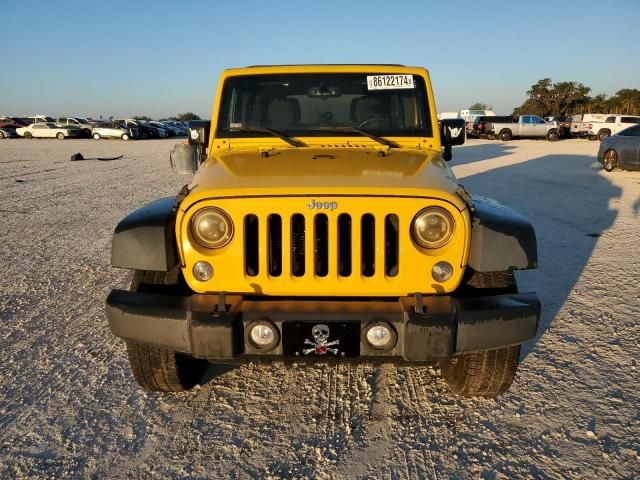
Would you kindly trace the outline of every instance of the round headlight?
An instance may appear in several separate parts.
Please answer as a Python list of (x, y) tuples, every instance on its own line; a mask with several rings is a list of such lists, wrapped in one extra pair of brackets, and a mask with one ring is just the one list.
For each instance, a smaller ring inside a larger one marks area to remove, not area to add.
[(223, 210), (213, 207), (204, 208), (194, 215), (192, 222), (192, 232), (195, 239), (200, 245), (209, 248), (220, 248), (226, 245), (231, 239), (233, 235), (233, 224), (230, 218)]
[(414, 219), (412, 227), (412, 232), (414, 240), (422, 247), (433, 249), (442, 247), (450, 241), (453, 235), (455, 226), (453, 218), (449, 212), (443, 208), (434, 206), (423, 209)]

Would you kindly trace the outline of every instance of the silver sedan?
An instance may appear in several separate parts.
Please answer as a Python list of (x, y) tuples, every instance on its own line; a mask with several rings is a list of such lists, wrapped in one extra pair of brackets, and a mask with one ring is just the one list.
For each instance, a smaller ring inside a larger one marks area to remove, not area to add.
[(598, 159), (608, 173), (618, 168), (629, 170), (640, 170), (640, 125), (636, 125), (623, 130), (616, 134), (606, 138), (601, 142), (598, 154)]

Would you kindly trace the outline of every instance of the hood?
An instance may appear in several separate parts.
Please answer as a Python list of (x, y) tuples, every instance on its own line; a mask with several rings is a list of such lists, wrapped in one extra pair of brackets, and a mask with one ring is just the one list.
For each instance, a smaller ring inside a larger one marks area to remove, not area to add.
[(211, 156), (196, 173), (189, 187), (190, 193), (185, 200), (183, 208), (205, 198), (242, 196), (265, 196), (360, 195), (433, 197), (445, 199), (464, 209), (464, 204), (455, 192), (459, 184), (439, 151), (391, 149), (385, 156), (379, 156), (381, 149), (362, 147), (353, 147), (330, 149), (326, 148), (290, 148), (262, 153), (256, 150), (230, 151)]

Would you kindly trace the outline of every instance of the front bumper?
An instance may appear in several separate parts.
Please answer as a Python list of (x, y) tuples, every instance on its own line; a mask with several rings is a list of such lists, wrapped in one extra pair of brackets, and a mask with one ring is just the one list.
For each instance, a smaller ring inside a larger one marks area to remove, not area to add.
[[(210, 295), (196, 294), (184, 297), (113, 290), (107, 298), (107, 315), (112, 332), (120, 338), (185, 353), (214, 361), (250, 360), (284, 357), (282, 333), (285, 322), (333, 325), (338, 322), (356, 322), (360, 327), (360, 349), (357, 357), (363, 360), (384, 357), (412, 362), (432, 361), (460, 354), (494, 349), (523, 343), (535, 336), (540, 316), (540, 303), (535, 293), (524, 293), (466, 298), (443, 296), (424, 297), (424, 310), (416, 309), (415, 297), (406, 297), (385, 301), (326, 299), (303, 300)], [(281, 340), (271, 351), (265, 352), (255, 348), (248, 339), (247, 326), (265, 318), (279, 329)], [(398, 337), (393, 347), (385, 351), (373, 349), (366, 341), (365, 331), (372, 322), (390, 323)]]

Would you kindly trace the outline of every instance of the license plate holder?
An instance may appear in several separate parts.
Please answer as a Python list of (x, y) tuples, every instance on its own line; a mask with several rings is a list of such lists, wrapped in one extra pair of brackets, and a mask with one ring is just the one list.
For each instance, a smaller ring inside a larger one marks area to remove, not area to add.
[(326, 358), (356, 357), (360, 355), (360, 321), (306, 322), (287, 321), (282, 324), (283, 342), (283, 355), (288, 356)]

